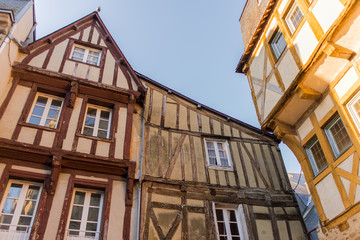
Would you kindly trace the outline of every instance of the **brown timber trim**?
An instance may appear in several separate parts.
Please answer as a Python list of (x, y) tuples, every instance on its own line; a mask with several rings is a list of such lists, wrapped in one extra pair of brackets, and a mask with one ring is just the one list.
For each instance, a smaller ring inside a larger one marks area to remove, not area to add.
[(218, 170), (214, 170), (216, 179), (216, 184), (219, 185), (220, 185), (219, 175)]
[(283, 182), (282, 181), (279, 171), (279, 170), (277, 166), (275, 157), (273, 152), (271, 148), (273, 147), (269, 145), (266, 146), (268, 146), (268, 150), (270, 154), (273, 165), (275, 169), (276, 174), (278, 178), (279, 184), (282, 190), (285, 190), (286, 189)]
[(133, 120), (133, 115), (134, 107), (133, 103), (129, 103), (128, 105), (127, 112), (126, 127), (125, 131), (124, 144), (124, 153), (123, 159), (125, 160), (129, 160), (130, 158), (131, 137)]
[(149, 91), (150, 95), (149, 106), (148, 111), (147, 122), (149, 122), (150, 124), (151, 120), (152, 109), (153, 99), (153, 90), (154, 89), (150, 88), (150, 93)]
[(191, 109), (187, 108), (187, 126), (189, 131), (191, 131), (190, 116), (190, 110)]
[(158, 139), (158, 174), (159, 176), (163, 176), (162, 165), (163, 156), (162, 153), (162, 137), (161, 135), (162, 131), (160, 127), (158, 130), (158, 137), (157, 135)]
[(84, 28), (80, 31), (79, 40), (82, 40), (84, 33)]
[(119, 63), (116, 61), (115, 62), (114, 69), (113, 80), (112, 84), (113, 86), (117, 86), (117, 82), (118, 74)]
[(202, 128), (201, 115), (200, 113), (197, 113), (198, 125), (198, 131), (201, 132), (202, 132)]
[(101, 83), (102, 83), (103, 76), (105, 63), (106, 62), (106, 58), (107, 50), (106, 48), (102, 48), (101, 58), (100, 63), (100, 69), (98, 82)]
[(101, 225), (102, 232), (101, 239), (106, 239), (106, 237), (108, 230), (110, 211), (112, 195), (112, 192), (113, 180), (109, 178), (107, 186), (105, 190), (104, 205), (104, 210), (103, 219)]
[[(233, 171), (236, 185), (238, 188), (240, 185), (239, 180), (237, 167), (236, 162), (234, 158), (234, 154), (233, 153), (234, 149), (233, 149), (231, 144), (229, 144), (230, 154), (233, 167)], [(239, 157), (241, 160), (240, 154)], [(227, 177), (228, 178), (228, 175), (227, 173)], [(227, 181), (229, 180), (227, 179)]]
[(185, 181), (185, 166), (184, 157), (183, 150), (181, 147), (180, 154), (180, 158), (181, 168), (181, 172), (182, 180)]
[(97, 146), (97, 140), (93, 139), (91, 145), (90, 154), (95, 155)]
[(227, 171), (224, 171), (225, 175), (225, 178), (227, 186), (230, 186), (230, 182), (229, 178), (228, 173)]
[(280, 239), (279, 229), (278, 228), (277, 221), (278, 219), (276, 215), (275, 214), (273, 207), (269, 207), (268, 210), (269, 208), (270, 215), (272, 226), (274, 237), (274, 239)]
[(14, 93), (19, 82), (19, 78), (14, 78), (13, 83), (12, 81), (12, 85), (9, 91), (0, 108), (0, 119), (1, 119)]
[(260, 145), (259, 143), (259, 147), (261, 151), (261, 155), (265, 165), (266, 170), (270, 184), (271, 189), (273, 190), (275, 189), (273, 181), (273, 176), (271, 176), (270, 167), (269, 169), (269, 164), (268, 164), (266, 156), (264, 152), (263, 145)]
[(165, 117), (166, 111), (167, 95), (165, 94), (163, 94), (162, 104), (161, 119), (160, 123), (160, 127), (164, 127)]
[(189, 136), (190, 148), (190, 157), (192, 168), (192, 173), (193, 181), (197, 182), (198, 181), (197, 170), (197, 164), (195, 151), (194, 142), (193, 136)]
[(259, 239), (257, 229), (256, 223), (255, 219), (256, 219), (254, 212), (253, 207), (252, 205), (249, 205), (248, 208), (250, 220), (250, 226), (255, 240), (258, 240)]
[(74, 40), (73, 39), (69, 39), (68, 44), (66, 48), (65, 53), (64, 53), (62, 61), (60, 65), (59, 70), (58, 72), (62, 73), (63, 72), (65, 63), (68, 58), (69, 60), (70, 53), (72, 49), (74, 42)]
[[(143, 240), (148, 240), (149, 238), (149, 232), (150, 218), (151, 212), (150, 214), (151, 209), (152, 193), (152, 189), (150, 188), (149, 187), (148, 192), (147, 204), (146, 211), (145, 223), (143, 235)], [(141, 235), (140, 238), (141, 240)]]
[(53, 46), (54, 47), (50, 47), (45, 59), (43, 63), (42, 68), (45, 69), (47, 68), (48, 64), (53, 53), (55, 47)]
[(26, 122), (26, 118), (28, 115), (31, 107), (33, 103), (34, 99), (36, 95), (37, 90), (37, 86), (34, 82), (31, 89), (24, 107), (22, 111), (21, 115), (18, 122), (12, 135), (11, 140), (17, 140), (21, 130), (22, 126), (20, 123), (25, 122)]
[(182, 230), (181, 228), (183, 235), (181, 240), (188, 240), (189, 238), (188, 221), (188, 207), (186, 203), (186, 197), (184, 196), (182, 196), (181, 201), (181, 205), (184, 206), (182, 210)]
[(36, 135), (34, 139), (33, 144), (38, 146), (40, 143), (42, 137), (43, 131), (42, 129), (38, 129)]
[[(244, 176), (246, 187), (250, 187), (249, 180), (246, 167), (242, 151), (242, 149), (239, 142), (237, 142), (237, 146), (240, 158), (240, 159), (242, 166)], [(235, 163), (235, 161), (232, 162)]]
[(150, 128), (151, 127), (147, 126), (145, 128), (145, 143), (144, 156), (145, 174), (150, 174), (150, 165), (149, 161), (150, 157), (149, 158), (150, 152), (150, 146), (149, 141), (150, 135), (149, 137)]
[(210, 117), (209, 119), (210, 133), (213, 134), (214, 134), (213, 121), (212, 117), (211, 119)]
[(91, 42), (94, 31), (94, 24), (95, 24), (94, 22), (91, 26), (88, 38), (87, 42)]
[(290, 240), (292, 240), (292, 237), (290, 225), (288, 220), (284, 221), (286, 222), (286, 226), (289, 239)]
[(160, 239), (167, 239), (164, 234), (160, 226), (159, 225), (158, 220), (155, 213), (154, 212), (152, 208), (150, 208), (150, 217), (153, 223), (153, 225), (157, 234), (157, 235), (159, 238)]
[(182, 146), (184, 142), (186, 135), (184, 134), (182, 134), (179, 139), (177, 145), (173, 154), (171, 155), (170, 156), (169, 166), (167, 171), (165, 175), (166, 178), (170, 178), (171, 174), (173, 170), (177, 159), (182, 148)]
[(2, 199), (4, 192), (5, 188), (6, 190), (5, 184), (7, 181), (9, 177), (9, 170), (11, 169), (12, 165), (13, 164), (6, 164), (5, 169), (4, 167), (3, 171), (1, 175), (0, 182), (0, 193), (1, 199)]
[(176, 108), (177, 106), (176, 113), (176, 129), (179, 129), (179, 124), (180, 110), (180, 104), (177, 103), (176, 106), (177, 104)]
[(210, 183), (210, 179), (209, 172), (208, 163), (206, 157), (206, 152), (204, 140), (202, 137), (200, 140), (201, 142), (202, 148), (203, 158), (202, 156), (203, 160), (203, 164), (205, 165), (203, 165), (205, 170), (206, 181), (209, 185)]

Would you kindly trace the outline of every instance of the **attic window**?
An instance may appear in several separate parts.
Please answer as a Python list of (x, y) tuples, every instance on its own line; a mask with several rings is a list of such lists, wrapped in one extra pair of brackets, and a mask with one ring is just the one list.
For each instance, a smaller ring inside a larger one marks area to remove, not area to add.
[(70, 59), (71, 58), (73, 60), (89, 64), (97, 66), (99, 66), (100, 58), (100, 50), (86, 47), (78, 45), (74, 45), (73, 48)]

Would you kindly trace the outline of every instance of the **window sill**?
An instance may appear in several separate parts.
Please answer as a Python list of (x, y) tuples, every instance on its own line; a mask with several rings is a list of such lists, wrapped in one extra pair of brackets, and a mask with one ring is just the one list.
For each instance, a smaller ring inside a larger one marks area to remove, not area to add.
[(22, 123), (18, 123), (21, 125), (27, 127), (39, 129), (51, 132), (60, 132), (60, 128), (58, 125), (57, 128), (51, 128), (43, 126), (38, 125), (25, 122), (20, 122)]
[(208, 168), (214, 170), (229, 171), (233, 171), (233, 168), (231, 166), (227, 167), (217, 166), (212, 165), (208, 165)]
[(100, 68), (100, 65), (95, 65), (84, 62), (79, 61), (69, 58), (67, 60), (77, 63), (79, 63), (93, 67)]
[(113, 138), (106, 139), (108, 138), (103, 138), (92, 136), (90, 136), (82, 134), (76, 133), (76, 136), (79, 137), (85, 138), (93, 140), (104, 141), (102, 142), (107, 142), (111, 143), (115, 141), (114, 140)]

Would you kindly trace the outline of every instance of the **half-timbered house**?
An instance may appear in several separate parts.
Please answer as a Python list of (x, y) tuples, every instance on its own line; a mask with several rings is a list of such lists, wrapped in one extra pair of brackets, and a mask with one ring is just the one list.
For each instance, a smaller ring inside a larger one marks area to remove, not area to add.
[(278, 146), (279, 142), (275, 137), (260, 130), (203, 105), (138, 73), (140, 78), (147, 87), (147, 94), (145, 104), (145, 124), (144, 155), (142, 167), (142, 177), (140, 239), (196, 239), (200, 240), (217, 239), (306, 239), (303, 222), (286, 173)]
[(6, 43), (13, 53), (11, 66), (9, 70), (7, 79), (2, 79), (5, 93), (1, 100), (0, 115), (0, 190), (1, 196), (0, 239), (135, 239), (136, 225), (131, 220), (136, 220), (137, 206), (133, 204), (134, 182), (137, 177), (136, 163), (139, 155), (141, 119), (136, 112), (141, 112), (138, 103), (142, 101), (145, 90), (143, 86), (99, 17), (98, 13), (94, 12), (67, 26), (26, 46), (11, 44), (15, 41), (20, 44), (21, 39), (11, 39)]

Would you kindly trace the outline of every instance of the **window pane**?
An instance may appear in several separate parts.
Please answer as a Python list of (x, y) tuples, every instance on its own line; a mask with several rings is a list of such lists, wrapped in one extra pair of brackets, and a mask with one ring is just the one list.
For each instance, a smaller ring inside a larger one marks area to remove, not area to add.
[(88, 217), (87, 221), (88, 220), (89, 221), (97, 221), (98, 219), (99, 212), (99, 208), (89, 208)]
[(30, 121), (29, 119), (29, 123), (37, 125), (41, 124), (40, 123), (41, 119), (42, 118), (38, 117), (31, 116)]
[(62, 101), (54, 99), (53, 101), (52, 99), (51, 108), (58, 109), (61, 107), (62, 103)]
[(57, 120), (59, 114), (59, 110), (50, 109), (48, 113), (48, 114), (47, 118), (49, 119), (53, 119)]
[(32, 218), (33, 217), (20, 217), (18, 224), (19, 225), (24, 225), (29, 226), (31, 222)]
[(48, 98), (42, 96), (38, 96), (38, 98), (36, 102), (36, 105), (43, 106), (45, 106), (47, 102)]
[(95, 125), (95, 118), (90, 117), (86, 117), (85, 124), (85, 126), (92, 127), (96, 126)]
[(87, 111), (87, 115), (95, 118), (96, 116), (96, 114), (97, 110), (93, 108), (91, 108), (89, 107)]
[(81, 220), (82, 216), (83, 208), (82, 206), (73, 206), (72, 212), (71, 215), (71, 219), (74, 220)]
[(99, 116), (103, 119), (104, 119), (108, 120), (110, 116), (110, 112), (106, 111), (101, 110), (103, 111), (101, 111), (101, 116)]
[(13, 214), (15, 210), (18, 200), (16, 199), (8, 199), (10, 198), (6, 199), (2, 212), (3, 213)]
[(226, 230), (224, 222), (218, 222), (218, 226), (219, 234), (221, 235), (225, 235), (226, 234)]
[(92, 192), (90, 202), (90, 206), (100, 206), (101, 194), (93, 193)]
[(339, 155), (341, 153), (349, 147), (352, 143), (348, 135), (343, 123), (340, 118), (332, 125), (333, 126), (329, 129), (330, 131), (332, 136), (335, 143), (336, 144), (339, 151)]
[(223, 215), (223, 211), (220, 209), (216, 209), (216, 216), (218, 221), (223, 221), (224, 220)]
[(9, 215), (2, 215), (0, 218), (0, 223), (5, 224), (10, 224), (13, 216)]
[(271, 46), (276, 57), (277, 60), (286, 47), (286, 42), (283, 35), (281, 31), (278, 30), (275, 34), (273, 38), (270, 43)]
[(236, 215), (234, 210), (228, 210), (229, 220), (231, 221), (235, 221), (236, 223)]
[(208, 150), (209, 149), (216, 149), (214, 147), (214, 143), (212, 142), (206, 142)]
[(80, 229), (80, 225), (81, 223), (80, 222), (70, 221), (69, 228), (69, 229), (73, 229), (78, 230)]
[(32, 115), (40, 116), (40, 118), (43, 114), (45, 108), (40, 106), (35, 106), (33, 110)]
[(8, 197), (14, 198), (18, 198), (19, 196), (23, 185), (21, 184), (12, 183), (8, 193)]
[(296, 8), (290, 18), (293, 24), (295, 29), (298, 27), (303, 17), (303, 15), (301, 11), (297, 5)]
[(232, 235), (239, 235), (239, 232), (238, 227), (236, 222), (234, 223), (230, 223), (230, 230)]
[(40, 192), (40, 187), (38, 186), (29, 186), (26, 196), (26, 199), (36, 199), (38, 198), (39, 190)]
[(93, 129), (92, 128), (84, 127), (83, 133), (84, 135), (93, 136)]
[(108, 128), (108, 126), (109, 122), (105, 120), (100, 120), (99, 124), (99, 128), (102, 129), (107, 130)]
[(57, 121), (53, 120), (47, 119), (45, 123), (45, 126), (51, 128), (55, 128), (56, 126)]
[(328, 165), (326, 161), (325, 156), (323, 152), (319, 142), (317, 141), (310, 149), (311, 152), (315, 162), (317, 169), (318, 170), (314, 169), (314, 173), (316, 174), (323, 169)]
[(82, 192), (76, 191), (74, 199), (74, 204), (84, 205), (82, 204), (84, 204), (85, 196), (85, 192)]
[(21, 214), (24, 215), (28, 215), (32, 216), (33, 215), (36, 204), (36, 201), (28, 200), (27, 199), (24, 203)]
[(103, 138), (107, 138), (107, 131), (99, 130), (98, 133), (98, 137)]
[(97, 223), (87, 223), (86, 230), (92, 231), (96, 231), (97, 227)]
[(216, 158), (214, 157), (209, 157), (209, 161), (210, 165), (217, 165)]

